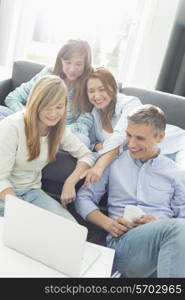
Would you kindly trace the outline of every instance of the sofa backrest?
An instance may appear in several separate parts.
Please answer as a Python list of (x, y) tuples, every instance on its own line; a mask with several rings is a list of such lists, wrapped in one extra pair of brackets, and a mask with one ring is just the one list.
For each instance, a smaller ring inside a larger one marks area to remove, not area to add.
[(18, 60), (20, 61), (15, 61), (13, 65), (12, 78), (12, 88), (14, 89), (20, 85), (21, 83), (29, 81), (29, 80), (43, 69), (45, 65), (30, 61)]
[(158, 106), (165, 112), (167, 120), (167, 123), (178, 126), (184, 129), (185, 129), (185, 97), (180, 96), (172, 94), (162, 92), (154, 90), (148, 90), (139, 88), (131, 87), (126, 87), (121, 89), (121, 92), (127, 95), (130, 95), (135, 96), (139, 98), (143, 104), (152, 104)]

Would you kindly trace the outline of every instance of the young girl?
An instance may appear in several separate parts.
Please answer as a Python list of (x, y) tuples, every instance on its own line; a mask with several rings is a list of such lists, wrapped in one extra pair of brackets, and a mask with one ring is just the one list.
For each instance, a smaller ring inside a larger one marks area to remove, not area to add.
[[(92, 114), (94, 118), (94, 123), (91, 132), (91, 147), (100, 154), (105, 154), (99, 158), (99, 166), (98, 164), (98, 160), (94, 167), (86, 171), (83, 175), (86, 179), (86, 186), (90, 182), (98, 180), (101, 176), (105, 168), (113, 159), (113, 154), (110, 160), (106, 159), (106, 155), (108, 155), (109, 151), (125, 144), (126, 138), (127, 116), (138, 107), (143, 105), (138, 98), (131, 96), (127, 96), (117, 92), (117, 85), (114, 77), (106, 68), (97, 68), (91, 72), (91, 73), (87, 78), (85, 84), (85, 93), (86, 101), (89, 101), (93, 107)], [(162, 153), (167, 155), (177, 161), (182, 166), (183, 164), (185, 170), (185, 130), (172, 125), (167, 125), (166, 132), (166, 136), (160, 147)], [(102, 159), (106, 160), (106, 165), (101, 163)], [(116, 152), (114, 157), (116, 157)]]
[(0, 194), (0, 214), (3, 215), (5, 195), (10, 194), (15, 195), (20, 198), (43, 208), (57, 214), (68, 218), (74, 220), (67, 210), (59, 203), (41, 190), (41, 170), (47, 163), (55, 160), (56, 153), (60, 144), (63, 150), (68, 152), (78, 160), (76, 167), (69, 177), (65, 180), (61, 196), (61, 200), (64, 205), (75, 198), (75, 186), (84, 170), (93, 165), (94, 159), (91, 152), (70, 130), (65, 128), (67, 88), (63, 80), (57, 76), (51, 75), (47, 75), (38, 80), (34, 86), (29, 96), (29, 101), (27, 102), (26, 109), (11, 115), (4, 119), (0, 123)]
[[(31, 89), (34, 83), (40, 78), (45, 75), (50, 74), (58, 75), (63, 79), (67, 86), (68, 90), (67, 115), (66, 121), (72, 132), (78, 136), (88, 147), (89, 145), (89, 140), (88, 136), (93, 123), (93, 119), (91, 114), (89, 112), (85, 112), (85, 107), (82, 102), (82, 87), (84, 79), (88, 74), (91, 69), (91, 50), (89, 45), (86, 41), (82, 40), (68, 40), (62, 47), (58, 53), (54, 67), (55, 68), (46, 67), (39, 73), (35, 76), (28, 82), (24, 83), (19, 87), (17, 88), (6, 97), (5, 103), (11, 110), (15, 112), (23, 109), (26, 103)], [(0, 116), (1, 114), (1, 108), (0, 110)]]

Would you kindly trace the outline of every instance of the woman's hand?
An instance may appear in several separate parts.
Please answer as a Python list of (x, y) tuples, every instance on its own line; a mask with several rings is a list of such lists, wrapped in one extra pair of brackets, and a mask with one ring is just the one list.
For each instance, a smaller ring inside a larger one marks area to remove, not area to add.
[(82, 179), (85, 178), (85, 181), (83, 185), (84, 188), (88, 188), (89, 184), (94, 183), (92, 182), (98, 181), (101, 177), (103, 173), (104, 169), (103, 171), (101, 167), (100, 169), (99, 167), (95, 165), (95, 166), (88, 169), (84, 172), (80, 178)]
[(75, 200), (76, 196), (76, 194), (75, 185), (70, 182), (66, 181), (63, 186), (63, 187), (60, 199), (63, 206), (66, 207), (66, 205), (70, 203)]
[(94, 148), (95, 151), (97, 152), (103, 149), (103, 144), (101, 143), (97, 143)]
[(8, 188), (4, 189), (4, 190), (0, 192), (0, 199), (5, 200), (5, 198), (7, 194), (12, 194), (10, 195), (16, 196), (15, 192), (14, 192), (13, 188)]

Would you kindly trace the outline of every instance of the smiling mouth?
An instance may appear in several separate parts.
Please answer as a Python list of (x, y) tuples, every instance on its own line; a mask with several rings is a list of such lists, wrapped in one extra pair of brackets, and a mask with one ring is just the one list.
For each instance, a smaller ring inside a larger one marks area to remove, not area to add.
[(97, 101), (98, 100), (94, 101), (96, 104), (101, 104), (105, 101), (103, 100), (99, 100)]
[(52, 122), (54, 122), (58, 120), (58, 118), (50, 119), (51, 118), (47, 118), (46, 117), (47, 121)]
[(77, 75), (75, 74), (69, 74), (70, 77), (75, 77)]
[(136, 154), (141, 152), (143, 150), (133, 150), (129, 149), (129, 150), (132, 154)]

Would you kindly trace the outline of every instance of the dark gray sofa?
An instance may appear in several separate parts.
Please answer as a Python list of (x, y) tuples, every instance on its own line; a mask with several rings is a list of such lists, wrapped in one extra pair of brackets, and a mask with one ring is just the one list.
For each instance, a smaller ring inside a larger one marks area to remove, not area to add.
[[(139, 97), (143, 104), (149, 103), (161, 107), (166, 114), (168, 123), (179, 126), (185, 129), (185, 98), (183, 97), (165, 93), (157, 91), (152, 91), (138, 88), (130, 87), (125, 87), (119, 90), (128, 95), (133, 95)], [(42, 174), (42, 186), (44, 190), (50, 194), (56, 199), (58, 200), (62, 187), (64, 181), (74, 168), (76, 164), (76, 160), (69, 155), (68, 153), (60, 151), (57, 155), (57, 161), (50, 164), (45, 167)], [(14, 62), (13, 67), (12, 78), (10, 78), (0, 81), (0, 104), (4, 106), (4, 100), (7, 94), (13, 90), (17, 87), (23, 82), (25, 82), (29, 80), (45, 66), (43, 65), (29, 61), (20, 61), (22, 60)], [(69, 210), (74, 214), (78, 221), (83, 224), (88, 225), (89, 231), (88, 240), (99, 243), (101, 243), (101, 239), (96, 235), (93, 236), (94, 231), (95, 233), (96, 226), (84, 223), (81, 218), (77, 215), (75, 213), (72, 205), (69, 205)], [(77, 190), (82, 183), (81, 182), (77, 185)]]
[(178, 126), (184, 129), (185, 129), (185, 97), (184, 97), (155, 90), (149, 90), (133, 87), (125, 87), (121, 89), (122, 90), (120, 91), (127, 95), (132, 95), (137, 97), (141, 100), (143, 104), (151, 104), (159, 106), (165, 113), (167, 118), (167, 123)]

